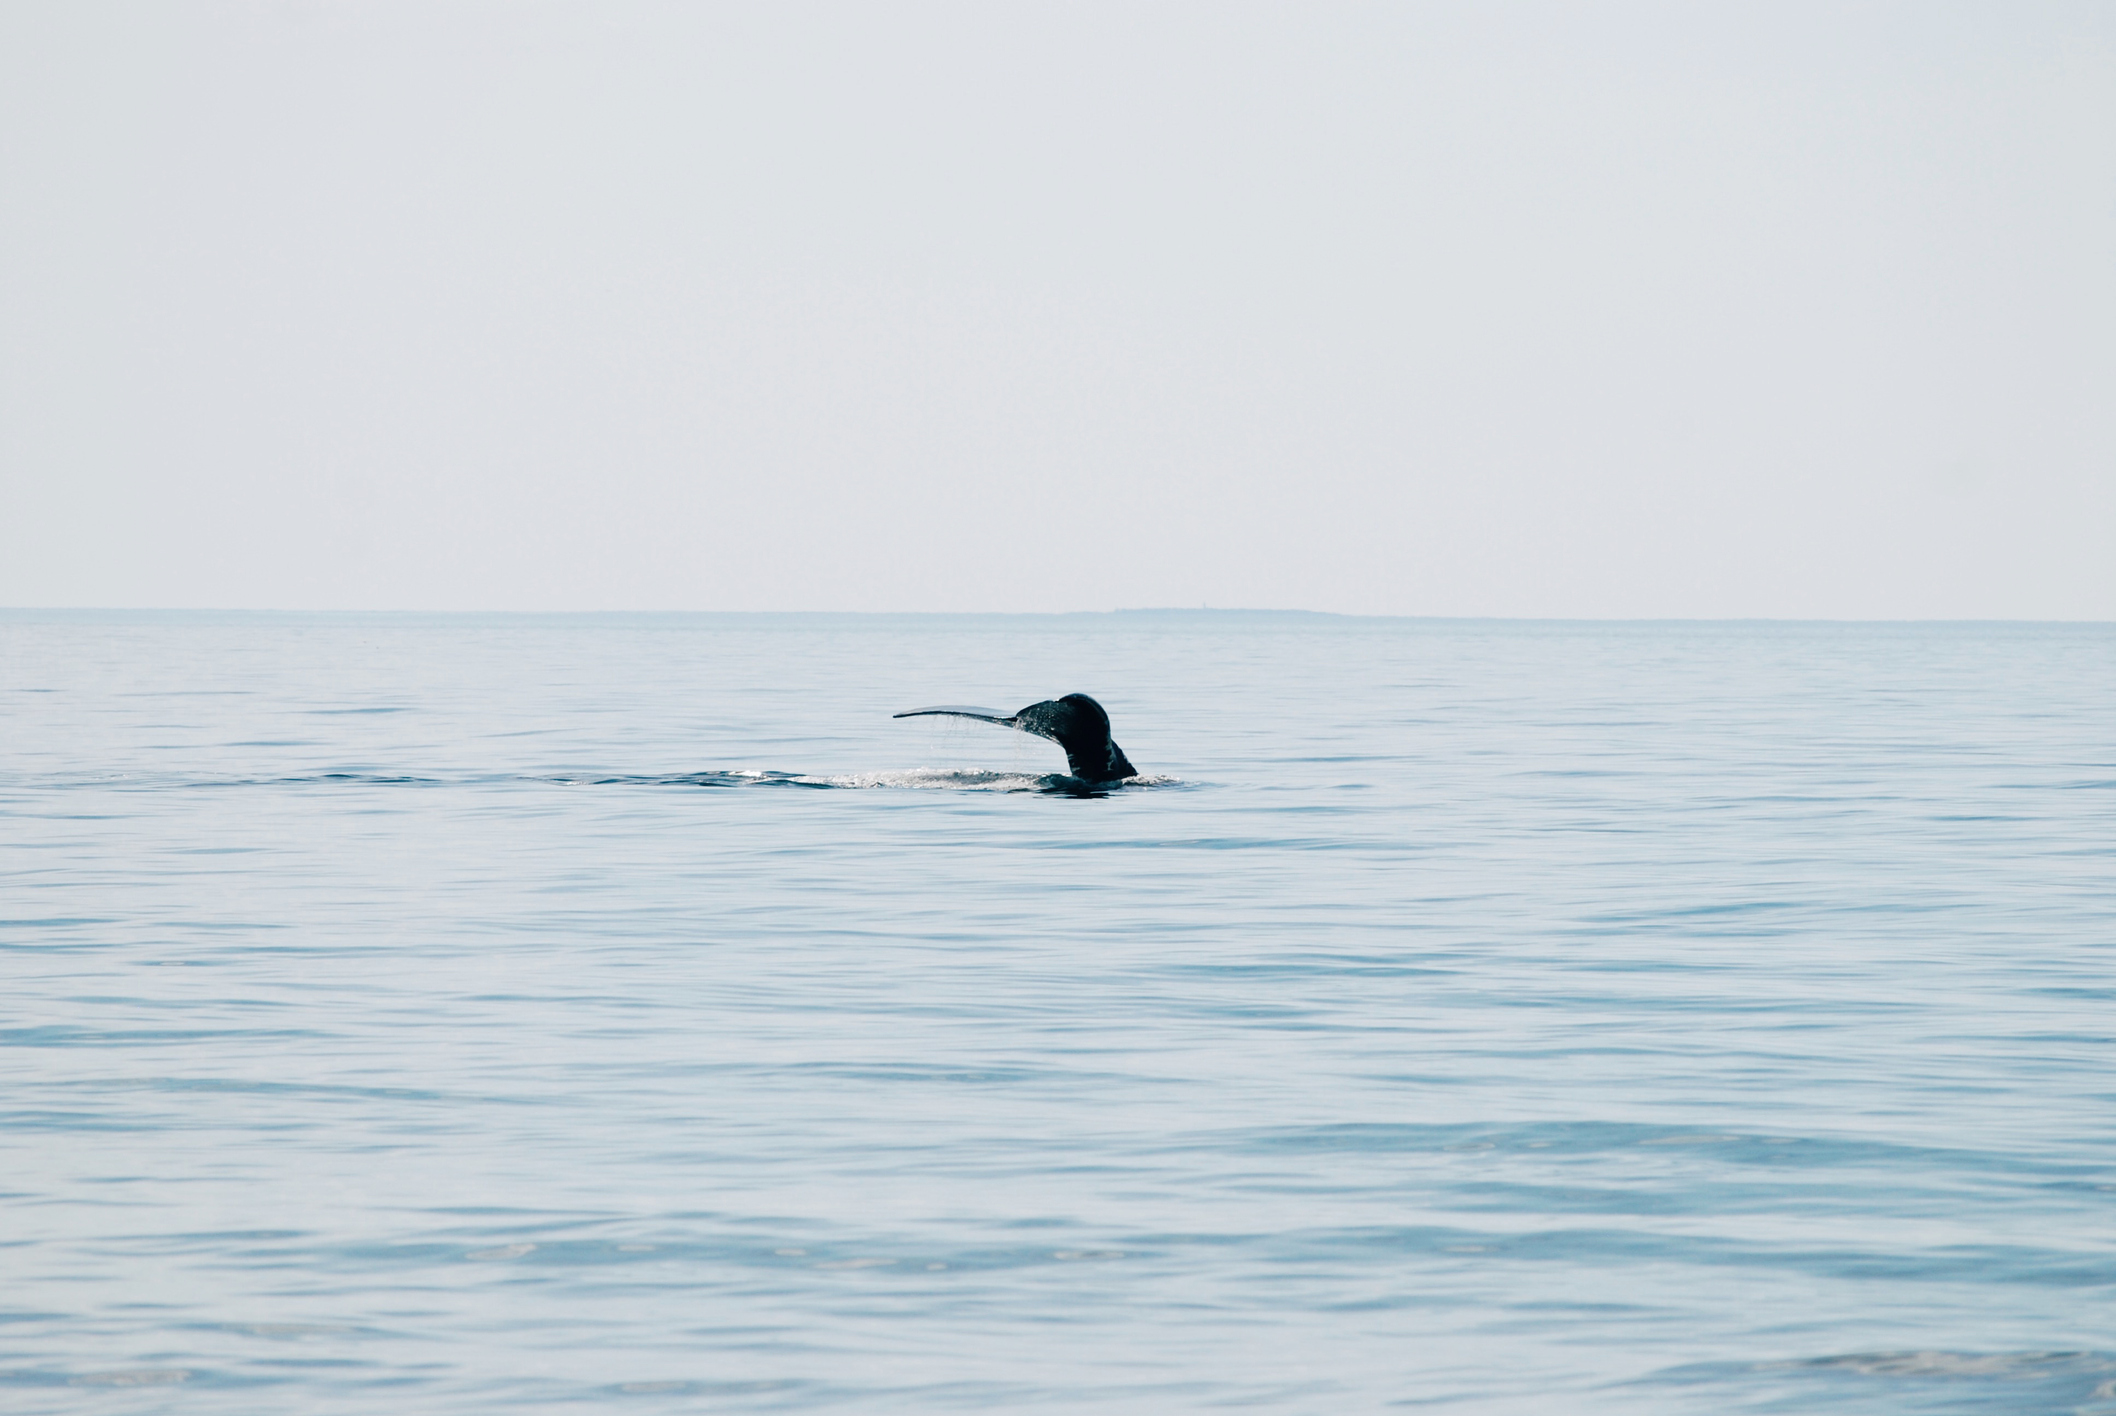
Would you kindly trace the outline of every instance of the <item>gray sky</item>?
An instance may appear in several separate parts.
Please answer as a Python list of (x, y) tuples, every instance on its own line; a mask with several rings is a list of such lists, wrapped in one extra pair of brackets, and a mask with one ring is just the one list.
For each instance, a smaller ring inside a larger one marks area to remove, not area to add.
[(1441, 615), (2116, 618), (2116, 4), (1143, 4), (139, 3), (9, 0), (0, 25), (0, 604), (355, 608), (1053, 610), (1200, 604)]

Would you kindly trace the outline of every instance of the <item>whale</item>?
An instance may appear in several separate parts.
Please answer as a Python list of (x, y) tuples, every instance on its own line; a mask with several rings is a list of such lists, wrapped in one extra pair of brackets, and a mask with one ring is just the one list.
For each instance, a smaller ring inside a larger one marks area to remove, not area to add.
[(1108, 714), (1094, 698), (1076, 692), (1062, 698), (1034, 703), (1009, 716), (984, 708), (961, 706), (934, 706), (897, 713), (892, 717), (953, 716), (991, 723), (1052, 740), (1066, 752), (1070, 776), (1089, 786), (1109, 785), (1139, 774), (1112, 738)]

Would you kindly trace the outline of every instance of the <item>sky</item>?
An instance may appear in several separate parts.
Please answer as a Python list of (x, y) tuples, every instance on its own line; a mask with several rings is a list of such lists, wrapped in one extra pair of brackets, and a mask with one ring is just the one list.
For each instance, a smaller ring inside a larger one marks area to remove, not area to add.
[(1063, 611), (1196, 605), (1446, 616), (2116, 619), (2116, 7), (2105, 3), (963, 3), (732, 4), (430, 0), (9, 0), (0, 31), (0, 605), (314, 609)]

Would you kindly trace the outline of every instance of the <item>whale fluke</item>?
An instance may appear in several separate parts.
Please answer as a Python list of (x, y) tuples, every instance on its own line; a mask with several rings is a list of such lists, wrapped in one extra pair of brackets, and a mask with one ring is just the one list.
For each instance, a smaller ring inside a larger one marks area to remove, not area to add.
[(893, 714), (895, 718), (932, 715), (965, 717), (1015, 729), (1052, 740), (1066, 752), (1071, 775), (1088, 783), (1108, 783), (1137, 775), (1136, 770), (1111, 737), (1109, 716), (1097, 701), (1083, 694), (1069, 694), (1062, 698), (1033, 704), (1012, 715), (1003, 715), (987, 709), (961, 706), (936, 706)]
[(1010, 727), (1016, 726), (1013, 717), (988, 708), (955, 705), (951, 706), (934, 706), (893, 714), (893, 718), (934, 715), (966, 717)]

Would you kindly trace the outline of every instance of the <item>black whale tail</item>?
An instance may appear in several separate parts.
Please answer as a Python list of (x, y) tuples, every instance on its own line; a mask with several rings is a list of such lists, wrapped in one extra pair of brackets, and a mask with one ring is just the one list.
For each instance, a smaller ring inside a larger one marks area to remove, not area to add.
[(1099, 703), (1085, 694), (1069, 694), (1062, 698), (1032, 704), (1009, 717), (969, 707), (934, 707), (894, 714), (898, 718), (927, 715), (941, 715), (965, 717), (1010, 727), (1055, 741), (1066, 753), (1070, 775), (1087, 782), (1114, 782), (1137, 775), (1136, 770), (1111, 736), (1109, 716)]
[(1085, 694), (1069, 694), (1062, 698), (1030, 705), (1015, 715), (1015, 725), (1021, 730), (1052, 739), (1067, 753), (1070, 774), (1087, 782), (1116, 781), (1136, 775), (1136, 770), (1112, 737), (1108, 715), (1098, 702)]

